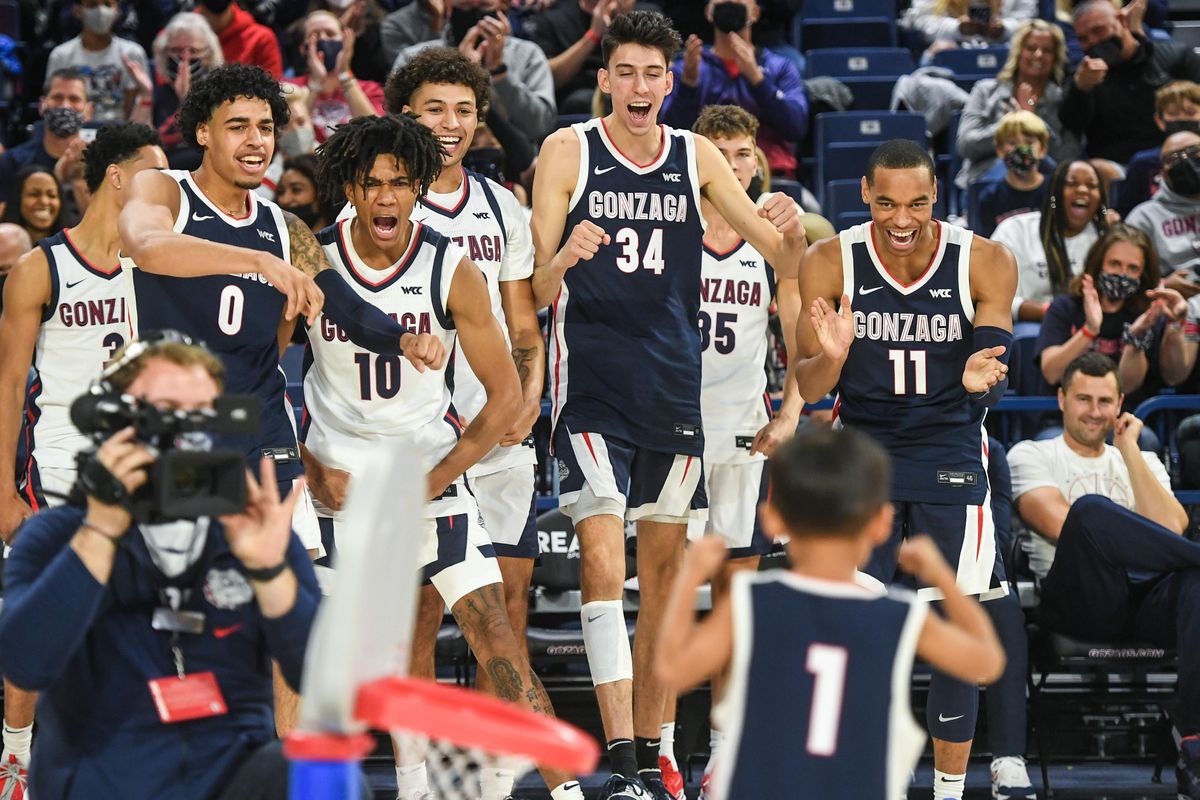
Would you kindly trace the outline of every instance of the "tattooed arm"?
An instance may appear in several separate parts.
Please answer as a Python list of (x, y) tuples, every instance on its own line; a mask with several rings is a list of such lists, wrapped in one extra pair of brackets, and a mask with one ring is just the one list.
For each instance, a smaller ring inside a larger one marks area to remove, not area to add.
[(500, 445), (509, 446), (518, 444), (528, 437), (534, 424), (540, 415), (545, 369), (545, 345), (535, 308), (532, 285), (529, 279), (500, 282), (501, 300), (511, 342), (513, 359), (520, 380), (522, 393), (522, 406), (517, 416), (500, 441)]

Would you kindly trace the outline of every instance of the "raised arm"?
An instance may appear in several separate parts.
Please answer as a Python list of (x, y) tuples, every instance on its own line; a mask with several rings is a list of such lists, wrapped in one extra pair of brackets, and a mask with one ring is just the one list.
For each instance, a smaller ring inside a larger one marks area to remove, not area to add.
[(16, 491), (15, 465), (17, 441), (20, 433), (27, 381), (35, 344), (41, 326), (43, 310), (51, 301), (51, 285), (49, 267), (44, 251), (36, 246), (18, 261), (3, 284), (3, 313), (0, 317), (0, 371), (0, 539), (11, 544), (17, 528), (33, 512)]
[(1171, 490), (1165, 471), (1159, 464), (1161, 480), (1151, 469), (1139, 445), (1139, 436), (1143, 428), (1143, 421), (1127, 411), (1117, 419), (1113, 434), (1114, 445), (1118, 450), (1127, 469), (1134, 496), (1134, 510), (1141, 515), (1181, 536), (1188, 525), (1188, 514)]
[(843, 270), (839, 239), (835, 237), (817, 243), (807, 251), (800, 269), (799, 285), (801, 297), (801, 310), (796, 325), (797, 346), (794, 373), (800, 395), (808, 402), (816, 402), (830, 392), (838, 382), (842, 368), (854, 339), (854, 323), (849, 298), (843, 296)]

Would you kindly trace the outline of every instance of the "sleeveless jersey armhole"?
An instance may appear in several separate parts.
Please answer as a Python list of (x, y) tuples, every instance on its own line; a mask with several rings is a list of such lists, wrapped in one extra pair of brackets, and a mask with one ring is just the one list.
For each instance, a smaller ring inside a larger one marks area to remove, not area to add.
[(42, 239), (37, 242), (37, 246), (42, 250), (47, 261), (48, 271), (51, 287), (50, 296), (47, 304), (42, 306), (41, 322), (45, 323), (52, 319), (58, 304), (60, 292), (60, 285), (57, 267), (51, 249), (51, 242), (47, 239)]
[[(590, 123), (577, 123), (571, 127), (579, 141), (580, 148), (576, 185), (571, 195), (568, 207), (568, 215), (576, 207), (586, 189), (588, 175), (589, 151), (585, 125)], [(569, 236), (570, 231), (564, 231), (564, 237)]]

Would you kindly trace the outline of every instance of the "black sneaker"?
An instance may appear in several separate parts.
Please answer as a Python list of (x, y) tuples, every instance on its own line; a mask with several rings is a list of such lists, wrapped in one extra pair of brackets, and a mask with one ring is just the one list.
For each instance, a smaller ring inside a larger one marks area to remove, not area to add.
[(609, 778), (604, 785), (599, 795), (602, 800), (650, 800), (651, 796), (642, 782), (637, 778), (630, 778), (614, 773)]
[(1200, 800), (1200, 737), (1192, 736), (1183, 739), (1180, 744), (1176, 770), (1178, 799), (1183, 800)]
[(652, 778), (644, 778), (644, 784), (649, 795), (654, 800), (677, 800), (666, 787), (664, 782), (660, 779)]

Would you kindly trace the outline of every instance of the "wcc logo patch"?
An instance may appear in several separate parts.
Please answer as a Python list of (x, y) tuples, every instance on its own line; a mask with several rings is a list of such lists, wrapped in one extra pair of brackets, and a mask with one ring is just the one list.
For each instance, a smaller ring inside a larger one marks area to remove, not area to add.
[(225, 610), (231, 610), (248, 604), (253, 599), (253, 591), (244, 576), (235, 569), (218, 569), (214, 568), (209, 570), (205, 578), (203, 589), (205, 599), (214, 607)]

